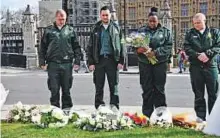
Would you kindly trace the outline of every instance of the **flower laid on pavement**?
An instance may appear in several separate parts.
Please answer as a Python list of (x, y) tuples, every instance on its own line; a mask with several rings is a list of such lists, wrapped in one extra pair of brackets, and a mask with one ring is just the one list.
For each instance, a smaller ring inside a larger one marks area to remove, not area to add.
[(33, 111), (37, 111), (38, 110), (37, 106), (24, 105), (19, 101), (18, 103), (13, 106), (13, 107), (9, 112), (8, 119), (7, 117), (8, 122), (16, 122), (29, 123), (31, 122), (32, 114)]
[(173, 127), (172, 115), (170, 111), (169, 111), (167, 107), (162, 107), (164, 106), (160, 107), (159, 107), (155, 109), (150, 118), (150, 125), (153, 126), (165, 127), (166, 128)]
[(129, 117), (125, 116), (122, 114), (121, 113), (112, 111), (113, 108), (114, 110), (114, 107), (112, 108), (111, 109), (105, 106), (100, 106), (96, 113), (91, 114), (89, 117), (81, 117), (76, 121), (73, 123), (75, 126), (84, 130), (93, 131), (104, 130), (108, 131), (113, 130), (118, 130), (128, 128), (133, 128), (134, 125), (132, 120)]
[(67, 115), (59, 108), (50, 105), (46, 106), (37, 106), (23, 105), (20, 101), (18, 103), (14, 105), (12, 111), (11, 109), (9, 113), (8, 122), (13, 122), (32, 123), (43, 128), (57, 128), (66, 126), (68, 123), (74, 125), (74, 126), (83, 130), (92, 131), (104, 130), (107, 131), (126, 129), (131, 129), (137, 127), (149, 126), (149, 125), (153, 126), (157, 126), (167, 128), (172, 127), (173, 125), (182, 127), (186, 128), (190, 128), (199, 131), (203, 130), (206, 125), (207, 125), (205, 121), (197, 122), (199, 121), (194, 121), (189, 119), (189, 114), (187, 113), (177, 115), (173, 116), (167, 107), (159, 107), (155, 109), (150, 118), (150, 119), (142, 114), (132, 113), (126, 112), (122, 114), (116, 107), (111, 105), (110, 107), (105, 106), (101, 106), (95, 113), (90, 114), (84, 113), (86, 112), (70, 110), (69, 114)]
[(142, 114), (135, 113), (131, 113), (125, 112), (124, 115), (129, 117), (134, 123), (136, 125), (143, 126), (147, 126), (149, 123), (149, 118)]
[(201, 120), (199, 121), (194, 120), (195, 117), (191, 117), (189, 113), (180, 113), (182, 114), (178, 114), (174, 116), (173, 117), (173, 123), (175, 126), (179, 126), (181, 127), (193, 129), (198, 131), (202, 131), (205, 127), (207, 125), (206, 121)]
[(56, 128), (63, 127), (68, 124), (69, 116), (66, 116), (63, 111), (63, 110), (54, 106), (45, 106), (40, 108), (40, 113), (34, 116), (32, 116), (32, 119), (33, 123), (34, 123), (39, 126), (43, 128), (48, 128), (46, 127), (52, 128)]

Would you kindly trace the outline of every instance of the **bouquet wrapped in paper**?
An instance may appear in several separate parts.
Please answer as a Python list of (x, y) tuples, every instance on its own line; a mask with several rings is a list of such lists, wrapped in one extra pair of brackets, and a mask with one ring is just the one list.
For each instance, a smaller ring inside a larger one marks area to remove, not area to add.
[(199, 131), (203, 130), (206, 126), (206, 124), (207, 126), (206, 121), (198, 120), (199, 119), (195, 120), (195, 116), (190, 115), (190, 113), (181, 113), (183, 114), (178, 114), (174, 116), (173, 117), (173, 123), (174, 125), (182, 127), (187, 128), (193, 129)]
[(125, 112), (124, 115), (125, 116), (129, 117), (133, 122), (135, 125), (140, 126), (147, 126), (149, 123), (149, 118), (142, 114), (134, 113)]
[[(149, 48), (150, 39), (149, 35), (147, 35), (143, 33), (131, 33), (129, 37), (127, 37), (124, 41), (122, 38), (122, 43), (126, 43), (131, 45), (133, 47), (137, 48), (137, 52), (138, 54), (142, 54), (146, 55), (147, 58), (152, 65), (156, 64), (158, 61), (155, 56), (154, 53), (150, 47)], [(150, 55), (152, 56), (149, 56)]]
[(67, 125), (69, 118), (69, 116), (66, 116), (64, 112), (62, 111), (63, 110), (54, 106), (52, 106), (48, 105), (50, 106), (45, 106), (40, 108), (40, 110), (39, 114), (33, 115), (32, 118), (32, 122), (37, 125), (43, 128), (54, 128), (65, 127), (63, 126)]
[(152, 114), (150, 118), (150, 125), (153, 126), (157, 126), (166, 128), (173, 127), (172, 113), (171, 113), (167, 107), (162, 106), (157, 108), (156, 108)]
[(31, 120), (33, 115), (37, 114), (39, 111), (38, 107), (37, 106), (23, 105), (20, 101), (16, 104), (12, 106), (14, 107), (9, 111), (8, 119), (7, 117), (8, 122), (18, 122), (25, 123), (29, 123), (33, 120)]
[(77, 121), (73, 122), (74, 126), (75, 126), (81, 129), (89, 131), (94, 131), (103, 130), (108, 131), (115, 130), (128, 129), (132, 129), (134, 125), (132, 120), (128, 117), (118, 112), (114, 112), (113, 110), (108, 107), (104, 106), (100, 106), (97, 111), (97, 112), (92, 114), (88, 116), (80, 116), (80, 113), (78, 118)]

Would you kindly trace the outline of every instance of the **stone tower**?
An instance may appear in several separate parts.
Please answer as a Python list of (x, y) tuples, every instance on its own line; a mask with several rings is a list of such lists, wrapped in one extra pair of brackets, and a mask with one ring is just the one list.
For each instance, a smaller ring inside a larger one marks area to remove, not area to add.
[(11, 27), (11, 18), (10, 20), (11, 16), (9, 10), (10, 9), (7, 9), (6, 17), (6, 21), (5, 21), (6, 23), (6, 27), (9, 28)]
[(168, 0), (164, 0), (163, 6), (162, 6), (160, 10), (160, 14), (159, 18), (161, 22), (162, 25), (166, 27), (172, 31), (172, 22), (171, 9), (169, 5), (169, 1)]
[(26, 55), (27, 59), (27, 68), (32, 68), (37, 66), (37, 52), (35, 47), (36, 43), (36, 33), (35, 35), (36, 29), (36, 22), (34, 18), (34, 14), (32, 13), (31, 12), (30, 7), (28, 4), (27, 7), (24, 13), (23, 12), (23, 17), (22, 21), (23, 25), (22, 26), (24, 42), (24, 49), (23, 54)]
[[(172, 22), (171, 9), (169, 5), (169, 0), (164, 0), (164, 1), (160, 10), (159, 17), (160, 21), (162, 25), (163, 26), (167, 28), (171, 31), (171, 35), (173, 31), (172, 30)], [(173, 67), (174, 62), (177, 62), (175, 61), (174, 61), (172, 55), (170, 59), (171, 60), (171, 64), (168, 64), (168, 68), (167, 71), (170, 72), (170, 68)], [(174, 53), (174, 49), (173, 48), (172, 53)]]

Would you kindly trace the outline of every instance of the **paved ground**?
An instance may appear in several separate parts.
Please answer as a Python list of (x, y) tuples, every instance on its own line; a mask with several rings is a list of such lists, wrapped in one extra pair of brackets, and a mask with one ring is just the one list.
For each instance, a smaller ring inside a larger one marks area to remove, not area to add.
[[(7, 113), (8, 109), (10, 109), (12, 105), (20, 101), (25, 104), (49, 104), (50, 91), (48, 91), (46, 82), (47, 80), (47, 72), (40, 70), (29, 70), (17, 68), (1, 68), (1, 82), (4, 84), (5, 88), (10, 90), (5, 106), (1, 109), (2, 116), (0, 117), (4, 118)], [(168, 106), (173, 113), (188, 112), (193, 113), (193, 95), (190, 84), (189, 79), (189, 75), (187, 72), (183, 74), (178, 74), (178, 69), (173, 69), (170, 71), (174, 72), (168, 74), (166, 89)], [(138, 70), (137, 66), (132, 68), (129, 68), (127, 72), (123, 72), (120, 76), (120, 80), (119, 91), (120, 97), (121, 111), (133, 111), (141, 112), (142, 99), (141, 96), (142, 91), (139, 84), (139, 79)], [(73, 100), (74, 104), (74, 108), (88, 112), (91, 112), (95, 110), (93, 105), (94, 103), (94, 85), (92, 82), (92, 73), (86, 73), (85, 74), (83, 70), (78, 73), (73, 73), (74, 79), (73, 88), (71, 89), (71, 93)], [(106, 83), (105, 88), (105, 94), (104, 98), (107, 104), (109, 102), (109, 97), (108, 86)]]

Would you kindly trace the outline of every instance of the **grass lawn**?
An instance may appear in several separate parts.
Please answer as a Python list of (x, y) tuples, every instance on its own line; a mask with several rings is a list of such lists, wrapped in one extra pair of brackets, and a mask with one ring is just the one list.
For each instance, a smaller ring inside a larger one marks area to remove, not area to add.
[(204, 135), (203, 133), (192, 130), (176, 127), (168, 129), (158, 128), (146, 127), (148, 128), (138, 128), (130, 130), (124, 130), (108, 132), (101, 131), (97, 132), (89, 132), (74, 128), (71, 124), (63, 128), (49, 128), (45, 129), (39, 128), (38, 127), (31, 124), (26, 124), (12, 123), (14, 124), (7, 123), (3, 123), (2, 121), (1, 126), (1, 137), (4, 138), (165, 138), (169, 137), (174, 138), (218, 138), (214, 136)]

